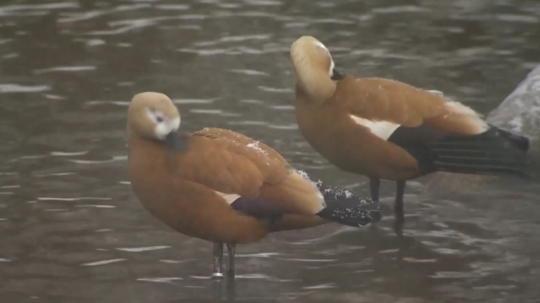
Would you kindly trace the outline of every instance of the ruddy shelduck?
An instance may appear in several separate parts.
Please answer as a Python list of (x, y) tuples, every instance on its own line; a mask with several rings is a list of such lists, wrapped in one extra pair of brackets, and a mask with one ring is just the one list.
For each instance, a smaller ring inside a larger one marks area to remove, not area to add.
[(313, 182), (303, 173), (293, 170), (286, 160), (274, 150), (266, 145), (235, 132), (223, 129), (209, 128), (190, 134), (179, 132), (181, 118), (178, 109), (166, 95), (153, 92), (145, 92), (134, 96), (129, 106), (127, 128), (129, 135), (129, 175), (134, 193), (150, 213), (173, 229), (186, 235), (214, 242), (214, 277), (222, 277), (223, 244), (227, 245), (229, 257), (228, 273), (234, 273), (234, 261), (235, 245), (252, 242), (262, 239), (270, 232), (307, 228), (334, 221), (345, 225), (360, 226), (380, 220), (378, 203), (361, 198), (350, 191)]
[(371, 199), (378, 202), (380, 178), (397, 181), (397, 191), (395, 203), (396, 231), (400, 234), (403, 221), (403, 194), (406, 180), (439, 171), (473, 174), (505, 174), (526, 176), (529, 162), (526, 154), (529, 147), (528, 139), (488, 125), (474, 110), (458, 102), (452, 101), (439, 92), (420, 89), (397, 81), (379, 78), (357, 78), (348, 74), (340, 74), (336, 69), (331, 54), (325, 45), (313, 37), (304, 36), (293, 42), (290, 53), (296, 82), (296, 96), (295, 101), (297, 121), (302, 134), (314, 149), (330, 162), (343, 170), (367, 176), (370, 180)]

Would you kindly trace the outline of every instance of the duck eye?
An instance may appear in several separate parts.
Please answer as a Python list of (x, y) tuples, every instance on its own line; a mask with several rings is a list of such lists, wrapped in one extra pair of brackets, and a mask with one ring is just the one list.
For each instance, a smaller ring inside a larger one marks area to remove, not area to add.
[(160, 123), (164, 121), (163, 117), (161, 116), (157, 116), (156, 119), (158, 123)]

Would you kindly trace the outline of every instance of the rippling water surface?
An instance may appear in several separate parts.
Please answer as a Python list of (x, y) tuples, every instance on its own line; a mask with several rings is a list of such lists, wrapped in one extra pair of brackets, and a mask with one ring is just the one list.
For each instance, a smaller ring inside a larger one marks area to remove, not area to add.
[[(130, 0), (122, 1), (57, 1), (19, 0), (0, 3), (0, 256), (0, 302), (191, 302), (216, 299), (221, 290), (206, 278), (210, 272), (211, 244), (174, 233), (145, 212), (131, 191), (126, 172), (127, 158), (125, 123), (128, 102), (135, 93), (152, 90), (167, 93), (181, 109), (184, 128), (191, 131), (210, 126), (229, 128), (261, 140), (279, 150), (295, 166), (323, 179), (367, 195), (366, 178), (337, 171), (310, 148), (298, 132), (292, 107), (293, 85), (288, 52), (291, 43), (302, 34), (315, 35), (329, 46), (340, 69), (357, 75), (391, 77), (425, 88), (441, 90), (485, 114), (497, 106), (540, 60), (540, 3), (535, 0), (475, 0), (441, 1), (436, 0), (292, 1), (279, 0), (189, 1)], [(538, 192), (507, 184), (466, 198), (436, 199), (425, 194), (423, 179), (408, 185), (406, 199), (406, 241), (397, 240), (392, 231), (391, 211), (379, 226), (361, 230), (331, 225), (303, 231), (275, 234), (260, 242), (238, 248), (236, 300), (248, 302), (540, 302), (540, 209)], [(384, 203), (390, 207), (395, 185), (384, 183)]]

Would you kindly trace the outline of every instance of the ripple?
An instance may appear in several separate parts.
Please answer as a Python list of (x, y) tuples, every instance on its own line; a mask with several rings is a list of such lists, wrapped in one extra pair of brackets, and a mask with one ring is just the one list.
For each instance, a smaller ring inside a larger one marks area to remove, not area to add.
[(90, 11), (92, 12), (88, 12), (80, 14), (78, 13), (70, 14), (70, 17), (62, 18), (59, 19), (58, 22), (61, 23), (71, 22), (80, 21), (91, 19), (100, 16), (101, 16), (106, 13), (102, 11)]
[(294, 91), (293, 89), (289, 88), (276, 88), (264, 86), (258, 86), (259, 89), (266, 92), (281, 93), (293, 93)]
[(0, 172), (0, 176), (4, 175), (5, 176), (9, 176), (18, 175), (18, 173), (16, 172)]
[(272, 124), (268, 125), (268, 128), (272, 129), (287, 130), (297, 130), (299, 129), (297, 124), (278, 125), (275, 124)]
[(242, 103), (249, 104), (264, 104), (264, 101), (258, 100), (248, 99), (244, 99), (239, 101)]
[(56, 67), (44, 69), (36, 70), (33, 72), (36, 74), (41, 74), (55, 72), (73, 72), (88, 71), (92, 71), (96, 70), (96, 66), (63, 66), (61, 67)]
[(475, 278), (482, 277), (487, 275), (486, 273), (470, 272), (462, 272), (446, 271), (443, 271), (435, 273), (435, 275), (430, 275), (429, 277), (436, 279), (458, 279), (471, 278)]
[(78, 205), (74, 207), (81, 208), (108, 208), (108, 209), (112, 208), (116, 208), (116, 206), (112, 205)]
[(314, 259), (296, 258), (275, 258), (278, 260), (289, 261), (300, 262), (317, 263), (321, 262), (322, 263), (326, 263), (335, 262), (339, 260), (337, 259)]
[(84, 155), (88, 153), (88, 151), (74, 152), (66, 152), (54, 151), (50, 153), (52, 154), (50, 155), (55, 156), (59, 156), (63, 157), (76, 156)]
[(66, 98), (61, 96), (49, 94), (44, 94), (44, 95), (47, 99), (56, 100), (65, 100)]
[(187, 262), (196, 261), (199, 259), (195, 259), (179, 260), (181, 261), (175, 260), (167, 260), (163, 259), (165, 260), (159, 260), (159, 262), (173, 264), (185, 263)]
[(480, 290), (509, 290), (517, 288), (517, 285), (488, 285), (484, 286), (481, 286), (473, 287), (473, 289)]
[(227, 124), (230, 125), (248, 125), (259, 126), (263, 126), (268, 125), (268, 123), (264, 121), (251, 121), (247, 120), (245, 121), (228, 121)]
[(295, 107), (291, 105), (274, 105), (270, 107), (275, 110), (281, 110), (294, 111), (295, 109)]
[(269, 34), (257, 34), (259, 35), (255, 35), (233, 36), (228, 36), (220, 38), (216, 40), (210, 41), (205, 41), (194, 43), (193, 45), (197, 47), (214, 45), (222, 43), (238, 42), (242, 42), (252, 40), (267, 40), (272, 36)]
[(511, 22), (532, 23), (538, 23), (540, 20), (538, 17), (532, 16), (508, 14), (500, 14), (495, 16), (495, 18), (500, 21)]
[(170, 246), (150, 246), (148, 247), (142, 247), (124, 248), (116, 248), (116, 250), (128, 252), (142, 252), (149, 251), (167, 249), (172, 247)]
[(172, 100), (174, 104), (210, 104), (215, 102), (219, 98), (213, 98), (211, 99), (174, 99)]
[(182, 280), (183, 280), (182, 278), (178, 277), (160, 277), (158, 278), (138, 278), (137, 281), (151, 282), (158, 283), (171, 283), (175, 281)]
[(59, 197), (38, 197), (37, 200), (40, 201), (75, 201), (94, 200), (105, 201), (112, 200), (112, 198), (104, 197), (75, 197), (71, 198)]
[(47, 10), (62, 9), (79, 8), (79, 4), (76, 2), (61, 2), (57, 3), (53, 3), (38, 5), (40, 4), (22, 5), (16, 5), (6, 6), (0, 7), (0, 15), (2, 15), (6, 12), (14, 11), (29, 10)]
[(50, 155), (23, 155), (25, 156), (21, 156), (17, 159), (23, 160), (34, 159), (38, 159), (47, 157)]
[(190, 109), (189, 112), (196, 114), (213, 115), (217, 115), (225, 117), (240, 117), (241, 115), (242, 114), (224, 112), (224, 111), (217, 109)]
[(97, 229), (99, 230), (95, 230), (95, 232), (100, 233), (105, 232), (109, 232), (114, 230), (112, 229)]
[(44, 85), (32, 86), (28, 86), (16, 84), (0, 84), (0, 93), (29, 93), (40, 92), (49, 91), (51, 88), (48, 86)]
[(19, 188), (22, 186), (18, 185), (8, 185), (4, 186), (1, 186), (0, 188), (4, 189), (15, 188)]
[(59, 172), (61, 173), (57, 173), (41, 174), (36, 174), (35, 177), (42, 177), (59, 176), (64, 176), (73, 175), (77, 173), (71, 172)]
[(366, 49), (362, 50), (355, 50), (350, 53), (350, 55), (356, 55), (361, 56), (365, 55), (370, 56), (375, 58), (390, 59), (414, 60), (419, 60), (424, 59), (420, 56), (410, 55), (394, 54), (390, 53), (389, 54), (387, 49)]
[(189, 276), (190, 278), (200, 280), (209, 280), (212, 278), (208, 276)]
[(389, 250), (385, 250), (379, 251), (379, 254), (386, 254), (395, 253), (399, 252), (399, 249), (387, 249)]
[(89, 165), (90, 164), (101, 164), (118, 161), (126, 161), (128, 157), (124, 155), (120, 156), (115, 156), (111, 159), (105, 160), (68, 160), (69, 162), (73, 162), (73, 163)]
[(61, 18), (57, 21), (60, 23), (63, 23), (81, 21), (92, 19), (108, 14), (112, 14), (118, 12), (125, 12), (131, 10), (135, 10), (149, 7), (149, 4), (135, 4), (131, 5), (120, 5), (109, 10), (98, 10), (80, 13), (64, 14), (69, 16), (65, 18)]
[(54, 208), (50, 209), (47, 209), (44, 211), (49, 212), (60, 212), (67, 211), (70, 209), (62, 208)]
[(301, 287), (304, 289), (308, 290), (323, 289), (327, 289), (336, 288), (336, 286), (332, 283), (328, 284), (323, 284), (311, 286)]
[(407, 257), (406, 256), (403, 260), (410, 263), (434, 263), (438, 260), (436, 259), (419, 259)]
[(155, 23), (155, 22), (151, 20), (141, 19), (143, 20), (132, 20), (130, 24), (126, 26), (111, 30), (93, 31), (86, 34), (88, 35), (114, 35), (123, 34), (129, 32), (133, 30), (151, 26), (156, 24)]
[(201, 56), (224, 55), (257, 55), (275, 53), (280, 53), (285, 51), (283, 50), (288, 50), (288, 48), (271, 48), (262, 50), (243, 46), (236, 47), (226, 48), (210, 49), (206, 49), (184, 48), (178, 49), (179, 52), (194, 53)]
[(174, 5), (170, 4), (168, 5), (155, 5), (154, 8), (162, 10), (186, 10), (190, 8), (190, 5), (178, 4)]
[(244, 3), (251, 5), (258, 6), (280, 6), (284, 4), (280, 1), (262, 0), (244, 0)]
[(279, 255), (283, 255), (281, 253), (273, 252), (267, 252), (265, 253), (244, 254), (237, 254), (236, 257), (242, 257), (259, 258), (267, 258)]
[(81, 264), (81, 266), (98, 266), (103, 265), (120, 262), (127, 260), (125, 259), (108, 259), (110, 260), (105, 260), (92, 262), (86, 263)]
[(444, 255), (459, 255), (463, 254), (463, 252), (459, 250), (455, 249), (445, 248), (433, 248), (434, 251)]
[(10, 262), (13, 260), (2, 258), (0, 258), (0, 262)]
[(238, 279), (258, 280), (262, 280), (274, 282), (296, 282), (300, 280), (290, 279), (281, 279), (267, 275), (263, 274), (255, 273), (253, 274), (244, 274), (236, 275), (235, 278)]
[(128, 107), (130, 103), (129, 101), (87, 101), (89, 102), (85, 102), (85, 104), (90, 106), (101, 105), (112, 105), (123, 106)]
[(12, 53), (4, 55), (1, 57), (4, 59), (10, 59), (19, 57), (19, 54), (15, 53)]
[(329, 18), (325, 19), (317, 19), (313, 21), (313, 23), (318, 24), (346, 24), (344, 25), (356, 24), (356, 22), (355, 21), (351, 21), (340, 19)]
[(144, 25), (142, 26), (151, 25), (155, 25), (162, 21), (178, 20), (193, 19), (203, 19), (207, 17), (204, 15), (197, 16), (177, 15), (172, 16), (162, 16), (150, 18), (138, 19), (132, 19), (110, 22), (108, 26), (114, 27), (127, 25), (128, 26), (137, 26)]
[(430, 11), (429, 9), (423, 8), (416, 6), (406, 5), (402, 5), (404, 6), (394, 6), (383, 8), (376, 8), (372, 10), (373, 13), (384, 14), (406, 13), (413, 13)]
[(260, 76), (269, 76), (269, 73), (264, 72), (255, 70), (241, 69), (232, 69), (231, 72), (236, 73), (248, 75), (253, 76), (253, 75)]

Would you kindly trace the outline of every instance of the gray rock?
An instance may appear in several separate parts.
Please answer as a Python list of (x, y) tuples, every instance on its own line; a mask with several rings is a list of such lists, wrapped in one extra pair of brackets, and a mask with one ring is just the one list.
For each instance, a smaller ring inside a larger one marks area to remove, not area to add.
[(494, 110), (488, 116), (487, 121), (496, 126), (528, 137), (533, 140), (538, 140), (540, 137), (540, 65), (530, 72), (526, 79), (522, 81), (514, 91)]

